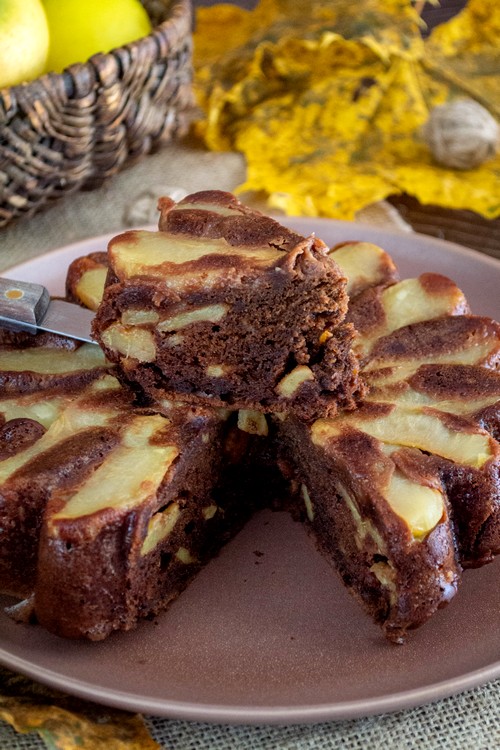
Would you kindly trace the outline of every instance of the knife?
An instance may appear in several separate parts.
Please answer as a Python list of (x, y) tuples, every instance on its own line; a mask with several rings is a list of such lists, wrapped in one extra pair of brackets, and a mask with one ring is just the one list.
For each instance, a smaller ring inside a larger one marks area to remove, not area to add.
[(94, 317), (94, 312), (74, 304), (58, 299), (51, 299), (49, 292), (44, 286), (38, 284), (0, 278), (0, 326), (14, 331), (27, 331), (33, 333), (40, 331), (46, 331), (87, 342), (96, 343), (91, 337), (91, 322)]

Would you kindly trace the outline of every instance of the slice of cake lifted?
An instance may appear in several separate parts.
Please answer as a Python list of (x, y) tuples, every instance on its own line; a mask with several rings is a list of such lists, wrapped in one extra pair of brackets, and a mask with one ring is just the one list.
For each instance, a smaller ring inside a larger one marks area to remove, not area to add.
[[(433, 273), (396, 283), (388, 272), (374, 284), (357, 276), (356, 245), (350, 245), (337, 260), (348, 276), (352, 274), (353, 295), (348, 316), (358, 329), (355, 344), (370, 391), (356, 412), (339, 414), (335, 419), (319, 419), (309, 426), (292, 417), (283, 418), (279, 426), (282, 460), (299, 485), (305, 519), (320, 549), (334, 565), (349, 588), (392, 641), (403, 642), (407, 631), (420, 625), (455, 594), (463, 567), (483, 565), (500, 552), (500, 446), (496, 440), (500, 410), (500, 375), (488, 368), (498, 364), (500, 326), (493, 321), (469, 315), (467, 303), (461, 291), (450, 281)], [(381, 252), (364, 250), (372, 253), (374, 265)]]
[(177, 204), (166, 198), (160, 200), (160, 232), (129, 231), (113, 239), (108, 247), (110, 270), (103, 301), (97, 312), (94, 333), (109, 358), (118, 364), (125, 378), (138, 383), (152, 399), (179, 398), (194, 403), (267, 412), (290, 411), (305, 419), (335, 414), (339, 406), (352, 407), (360, 386), (357, 361), (351, 350), (353, 327), (343, 321), (348, 307), (344, 275), (329, 257), (326, 245), (314, 237), (305, 238), (281, 226), (278, 222), (246, 207), (228, 193), (209, 191), (191, 195)]

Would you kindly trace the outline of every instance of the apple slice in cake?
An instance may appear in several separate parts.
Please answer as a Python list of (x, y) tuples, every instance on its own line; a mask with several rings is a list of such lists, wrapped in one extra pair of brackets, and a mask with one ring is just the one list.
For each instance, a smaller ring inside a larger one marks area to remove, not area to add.
[(96, 312), (102, 298), (108, 271), (108, 260), (106, 252), (93, 252), (75, 259), (68, 268), (66, 276), (66, 299)]

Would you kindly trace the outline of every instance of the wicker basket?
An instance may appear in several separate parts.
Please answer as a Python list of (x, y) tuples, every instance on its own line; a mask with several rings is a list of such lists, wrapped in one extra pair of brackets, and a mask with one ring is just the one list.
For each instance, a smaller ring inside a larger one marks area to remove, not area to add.
[(144, 5), (153, 23), (153, 31), (146, 37), (105, 54), (97, 54), (85, 63), (72, 65), (61, 74), (47, 74), (29, 83), (0, 90), (0, 228), (15, 218), (33, 213), (55, 200), (79, 189), (92, 189), (144, 154), (152, 152), (186, 131), (191, 107), (192, 51), (191, 37), (192, 21), (191, 0), (144, 0)]

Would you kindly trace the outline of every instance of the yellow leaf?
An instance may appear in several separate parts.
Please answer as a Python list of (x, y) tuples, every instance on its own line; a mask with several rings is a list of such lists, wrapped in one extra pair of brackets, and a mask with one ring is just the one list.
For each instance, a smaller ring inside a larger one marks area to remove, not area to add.
[(485, 106), (498, 118), (500, 117), (500, 87), (498, 78), (500, 71), (500, 6), (496, 0), (470, 0), (465, 9), (447, 23), (437, 27), (431, 35), (426, 45), (426, 55), (423, 61), (425, 66), (435, 77), (446, 81), (451, 92), (467, 93)]
[(110, 709), (68, 696), (35, 683), (28, 679), (1, 669), (0, 674), (1, 681), (0, 696), (0, 718), (7, 722), (19, 733), (37, 732), (49, 748), (56, 750), (159, 750), (160, 746), (150, 736), (142, 717), (114, 709)]
[[(458, 95), (471, 95), (496, 112), (500, 40), (499, 13), (492, 0), (471, 0), (465, 14), (438, 28), (425, 43), (421, 38), (419, 18), (409, 0), (364, 0), (360, 5), (347, 0), (311, 0), (306, 18), (302, 5), (292, 0), (261, 0), (254, 11), (229, 10), (223, 5), (199, 10), (195, 38), (196, 83), (199, 101), (206, 115), (196, 127), (210, 149), (236, 149), (247, 157), (247, 178), (239, 191), (265, 191), (270, 205), (291, 214), (322, 215), (351, 220), (359, 209), (391, 194), (407, 192), (425, 203), (472, 209), (490, 218), (500, 214), (500, 172), (498, 158), (465, 174), (436, 166), (420, 133), (432, 107)], [(213, 35), (230, 40), (226, 51), (222, 55)]]

